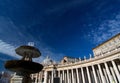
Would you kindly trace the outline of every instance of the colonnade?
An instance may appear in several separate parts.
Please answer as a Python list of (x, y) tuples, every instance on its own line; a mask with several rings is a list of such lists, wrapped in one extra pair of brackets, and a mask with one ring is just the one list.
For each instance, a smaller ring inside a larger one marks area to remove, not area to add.
[[(77, 67), (77, 66), (72, 67), (67, 69), (64, 69), (64, 68), (60, 70), (61, 69), (57, 69), (54, 71), (45, 71), (44, 74), (44, 83), (53, 83), (53, 79), (56, 77), (60, 78), (60, 83), (120, 83), (120, 59), (115, 59), (115, 60), (104, 62), (99, 63), (99, 64), (97, 63), (86, 66)], [(37, 81), (34, 82), (37, 83), (42, 83), (41, 79), (42, 80), (43, 79), (39, 76), (37, 77), (39, 77)], [(56, 75), (55, 77), (54, 73), (55, 71)], [(39, 73), (39, 75), (43, 75), (41, 74)], [(41, 73), (43, 73), (42, 71)]]

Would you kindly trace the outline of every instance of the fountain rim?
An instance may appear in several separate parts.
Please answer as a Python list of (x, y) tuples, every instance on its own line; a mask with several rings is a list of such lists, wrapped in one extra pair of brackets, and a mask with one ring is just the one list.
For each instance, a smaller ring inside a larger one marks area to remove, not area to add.
[[(5, 63), (5, 68), (11, 71), (16, 72), (22, 73), (26, 73), (30, 74), (39, 72), (43, 69), (43, 65), (42, 65), (38, 63), (29, 61), (21, 60), (10, 60)], [(32, 68), (32, 66), (33, 66), (33, 67)]]
[(24, 54), (28, 54), (32, 57), (30, 58), (36, 58), (40, 56), (41, 56), (41, 52), (35, 47), (26, 45), (23, 45), (15, 49), (15, 51), (18, 55), (23, 56), (27, 56)]

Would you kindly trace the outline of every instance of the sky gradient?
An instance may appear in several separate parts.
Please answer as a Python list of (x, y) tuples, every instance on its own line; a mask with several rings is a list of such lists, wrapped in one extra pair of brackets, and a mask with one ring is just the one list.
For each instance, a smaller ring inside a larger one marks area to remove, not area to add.
[(81, 57), (82, 59), (85, 55), (88, 59), (90, 53), (91, 55), (92, 53), (92, 48), (96, 47), (99, 44), (105, 41), (110, 38), (116, 34), (120, 33), (120, 0), (56, 0), (10, 0), (0, 0), (0, 49), (0, 53), (10, 56), (20, 58), (15, 54), (14, 50), (21, 45), (25, 45), (29, 42), (34, 42), (36, 47), (41, 51), (42, 55), (40, 58), (34, 60), (41, 62), (46, 56), (50, 56), (52, 60), (60, 61), (63, 57), (64, 56), (77, 57), (75, 58)]

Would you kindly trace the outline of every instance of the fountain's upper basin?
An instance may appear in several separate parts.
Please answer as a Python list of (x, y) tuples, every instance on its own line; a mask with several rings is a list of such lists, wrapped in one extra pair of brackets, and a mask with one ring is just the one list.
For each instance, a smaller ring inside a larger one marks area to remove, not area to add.
[(23, 56), (28, 56), (32, 58), (36, 58), (40, 56), (41, 56), (41, 55), (40, 51), (36, 48), (32, 46), (28, 46), (24, 45), (19, 47), (15, 50), (18, 55)]

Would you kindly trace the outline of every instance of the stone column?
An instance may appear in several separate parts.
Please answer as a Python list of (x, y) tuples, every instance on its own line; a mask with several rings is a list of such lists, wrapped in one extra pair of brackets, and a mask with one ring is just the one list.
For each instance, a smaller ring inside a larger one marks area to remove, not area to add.
[(72, 78), (71, 79), (72, 75), (71, 74), (72, 70), (70, 70), (69, 76), (70, 74), (69, 78), (70, 76), (69, 82), (72, 83), (72, 80), (71, 82)]
[(67, 72), (67, 71), (66, 69), (65, 75), (66, 81), (65, 79), (66, 83), (68, 83)]
[(33, 81), (33, 74), (31, 74), (31, 78)]
[(117, 79), (114, 72), (112, 67), (110, 67), (110, 69), (114, 79), (114, 82), (117, 83)]
[(42, 81), (42, 72), (38, 73), (40, 74), (39, 77), (39, 82), (41, 83)]
[(70, 83), (69, 72), (69, 70), (67, 70), (67, 82)]
[(85, 78), (84, 74), (83, 67), (81, 67), (82, 77), (83, 83), (85, 83)]
[(39, 82), (40, 82), (40, 78), (41, 72), (37, 73), (39, 74), (38, 81)]
[(40, 82), (42, 82), (43, 72), (41, 72), (40, 77)]
[(88, 78), (89, 83), (91, 83), (90, 73), (88, 67), (89, 66), (86, 67)]
[(47, 79), (48, 75), (48, 72), (46, 70), (45, 72), (44, 75), (45, 73), (44, 79), (44, 83), (47, 83), (48, 77)]
[(35, 83), (37, 83), (37, 77), (38, 79), (37, 75), (36, 73), (36, 75), (35, 78), (36, 76)]
[[(118, 64), (118, 68), (120, 72), (120, 64)], [(120, 58), (118, 59), (120, 60)], [(119, 62), (120, 62), (120, 61), (119, 61)]]
[(60, 77), (60, 83), (62, 83), (62, 77), (63, 77), (61, 72)]
[(102, 78), (102, 83), (106, 83), (106, 82), (104, 78), (102, 70), (100, 64), (98, 64), (98, 68), (100, 72), (101, 80)]
[(76, 83), (74, 81), (74, 78), (73, 69), (71, 70), (72, 72), (72, 83)]
[(98, 83), (97, 78), (97, 77), (94, 66), (92, 65), (93, 74), (95, 79), (95, 83)]
[(65, 74), (64, 76), (64, 71), (63, 69), (63, 74), (62, 83), (65, 83), (65, 78), (64, 80), (65, 76), (64, 78)]
[(64, 83), (66, 83), (66, 73), (64, 69)]
[(78, 68), (76, 68), (77, 79), (77, 83), (80, 83), (79, 79), (80, 81), (79, 76)]
[(119, 82), (120, 83), (120, 74), (114, 61), (112, 61), (112, 64), (114, 69)]
[(107, 73), (105, 68), (103, 68), (103, 70), (105, 77), (106, 82), (109, 83), (109, 81)]
[(110, 81), (110, 83), (112, 83), (113, 79), (110, 73), (110, 71), (106, 62), (103, 64), (105, 64), (107, 75), (108, 73), (108, 77)]
[(53, 83), (53, 82), (54, 74), (53, 76), (54, 72), (52, 70), (51, 72), (51, 83)]
[(98, 76), (98, 83), (103, 83), (101, 79), (100, 73), (98, 68), (96, 71)]
[(42, 71), (41, 74), (41, 83), (43, 81), (44, 71)]

